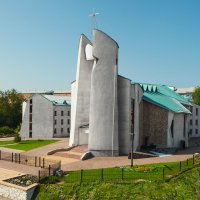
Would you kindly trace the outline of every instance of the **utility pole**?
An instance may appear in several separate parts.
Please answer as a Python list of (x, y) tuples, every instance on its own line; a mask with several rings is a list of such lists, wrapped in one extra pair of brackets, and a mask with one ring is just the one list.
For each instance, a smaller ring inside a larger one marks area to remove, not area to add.
[(131, 133), (131, 167), (133, 167), (133, 154), (134, 140), (134, 133)]

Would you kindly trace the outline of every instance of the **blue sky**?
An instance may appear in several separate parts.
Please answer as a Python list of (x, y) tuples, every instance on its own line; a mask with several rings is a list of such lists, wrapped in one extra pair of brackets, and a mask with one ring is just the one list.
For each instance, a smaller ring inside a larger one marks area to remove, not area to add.
[(98, 28), (105, 32), (118, 42), (119, 46), (119, 74), (138, 82), (157, 83), (173, 85), (177, 87), (187, 87), (200, 85), (200, 0), (125, 0), (123, 1), (111, 0), (23, 0), (0, 0), (0, 90), (15, 88), (19, 91), (40, 90), (70, 90), (70, 84), (75, 78), (79, 37), (82, 32), (91, 38), (91, 20), (88, 16), (92, 11), (94, 7), (100, 14), (97, 18)]

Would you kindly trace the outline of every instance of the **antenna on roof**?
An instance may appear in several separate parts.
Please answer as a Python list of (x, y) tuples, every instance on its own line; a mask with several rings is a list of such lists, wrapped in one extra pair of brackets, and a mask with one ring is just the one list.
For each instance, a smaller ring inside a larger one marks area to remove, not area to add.
[(92, 17), (92, 29), (96, 29), (97, 27), (97, 25), (96, 16), (100, 14), (101, 13), (95, 12), (95, 9), (93, 9), (93, 11), (90, 15), (89, 13), (89, 17)]

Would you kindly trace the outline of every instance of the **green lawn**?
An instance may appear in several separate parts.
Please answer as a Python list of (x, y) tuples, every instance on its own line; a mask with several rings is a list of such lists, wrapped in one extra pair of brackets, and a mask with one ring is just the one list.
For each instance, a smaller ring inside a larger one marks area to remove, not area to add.
[(127, 200), (131, 199), (138, 200), (184, 200), (196, 200), (200, 199), (200, 167), (197, 166), (192, 169), (185, 172), (173, 178), (166, 182), (162, 180), (148, 180), (142, 179), (134, 180), (130, 182), (121, 181), (111, 181), (107, 182), (103, 181), (98, 181), (94, 183), (89, 182), (79, 183), (67, 183), (61, 179), (61, 182), (57, 184), (40, 184), (39, 188), (36, 194), (36, 200), (58, 200), (56, 199), (62, 200), (66, 199), (71, 200), (79, 199), (84, 200)]
[(13, 142), (15, 141), (0, 141), (0, 147), (4, 147), (14, 149), (27, 151), (30, 150), (40, 147), (50, 144), (60, 141), (58, 140), (24, 140), (18, 143)]

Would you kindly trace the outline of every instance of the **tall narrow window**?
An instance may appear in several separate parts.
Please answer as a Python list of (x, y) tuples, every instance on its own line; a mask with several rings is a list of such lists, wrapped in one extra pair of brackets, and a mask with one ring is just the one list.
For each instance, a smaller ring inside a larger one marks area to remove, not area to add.
[(68, 127), (67, 132), (70, 133), (70, 128), (69, 129)]
[(70, 119), (68, 119), (68, 126), (70, 123)]
[(29, 131), (32, 131), (32, 123), (29, 123)]
[(190, 125), (192, 125), (192, 118), (190, 121)]
[(32, 105), (30, 105), (30, 113), (32, 113)]
[(70, 111), (68, 111), (68, 116), (70, 116)]
[(32, 99), (30, 99), (30, 104), (32, 104)]
[(57, 111), (54, 111), (54, 116), (57, 116)]
[(32, 131), (30, 131), (29, 134), (29, 138), (32, 138)]
[(64, 111), (61, 111), (61, 116), (63, 116), (64, 115)]
[(55, 135), (57, 133), (57, 129), (55, 127), (54, 132)]
[(198, 134), (198, 129), (197, 130), (196, 128), (195, 133)]
[(61, 125), (63, 125), (63, 121), (64, 122), (62, 118), (61, 120)]
[(32, 120), (32, 114), (29, 114), (29, 121), (31, 124)]
[(174, 135), (174, 120), (172, 120), (171, 127), (170, 126), (171, 132), (171, 136), (173, 139)]
[(61, 133), (63, 133), (63, 128), (61, 128)]
[(198, 108), (196, 108), (196, 115), (198, 115)]
[(195, 120), (195, 124), (198, 125), (198, 120)]
[(54, 125), (56, 125), (57, 124), (57, 120), (54, 120)]

